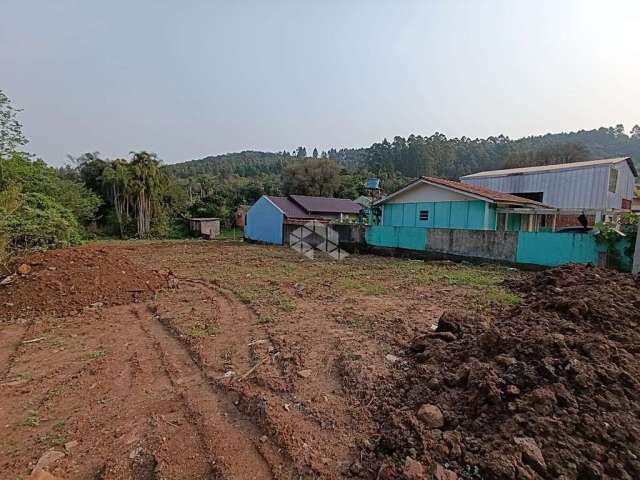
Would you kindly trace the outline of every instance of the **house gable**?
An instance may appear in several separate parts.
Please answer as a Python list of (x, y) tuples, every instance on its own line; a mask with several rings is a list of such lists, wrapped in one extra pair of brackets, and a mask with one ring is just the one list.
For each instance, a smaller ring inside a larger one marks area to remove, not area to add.
[(390, 204), (407, 203), (430, 202), (468, 201), (475, 200), (478, 198), (473, 196), (437, 185), (433, 185), (421, 180), (420, 180), (398, 192), (383, 203)]

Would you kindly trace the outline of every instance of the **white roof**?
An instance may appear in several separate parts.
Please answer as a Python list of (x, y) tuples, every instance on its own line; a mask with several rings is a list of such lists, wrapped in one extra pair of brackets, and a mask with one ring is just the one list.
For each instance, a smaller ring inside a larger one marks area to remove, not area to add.
[(485, 177), (504, 176), (520, 174), (524, 174), (560, 170), (566, 170), (591, 167), (605, 165), (611, 165), (619, 163), (623, 161), (627, 161), (634, 175), (637, 176), (637, 172), (633, 163), (630, 157), (619, 157), (615, 158), (569, 163), (518, 168), (497, 170), (479, 172), (461, 177), (461, 179), (472, 178)]

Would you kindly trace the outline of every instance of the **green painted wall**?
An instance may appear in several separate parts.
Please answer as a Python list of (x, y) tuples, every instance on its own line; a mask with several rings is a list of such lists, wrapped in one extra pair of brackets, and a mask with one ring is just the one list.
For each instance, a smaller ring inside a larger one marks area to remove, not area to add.
[(365, 238), (369, 245), (394, 248), (400, 248), (416, 250), (426, 250), (426, 235), (427, 229), (420, 227), (403, 227), (381, 226), (370, 225), (366, 227)]
[(497, 224), (496, 226), (497, 220), (496, 205), (492, 204), (488, 204), (489, 210), (489, 220), (488, 229), (491, 230), (496, 230)]
[[(393, 227), (424, 227), (464, 229), (484, 229), (485, 202), (480, 200), (468, 201), (424, 202), (417, 203), (383, 204), (383, 219), (382, 226)], [(489, 224), (491, 229), (495, 229), (495, 209), (489, 209)], [(425, 210), (429, 212), (428, 220), (420, 220), (420, 212)]]
[(523, 263), (547, 266), (556, 266), (568, 263), (585, 263), (598, 264), (600, 247), (597, 243), (594, 236), (589, 234), (573, 233), (529, 232), (519, 232), (516, 259), (516, 263)]

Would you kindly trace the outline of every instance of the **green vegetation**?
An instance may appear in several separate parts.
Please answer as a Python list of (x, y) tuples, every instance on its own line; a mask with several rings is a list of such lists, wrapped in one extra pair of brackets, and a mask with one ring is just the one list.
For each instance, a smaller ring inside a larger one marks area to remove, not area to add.
[(90, 358), (98, 360), (100, 360), (106, 357), (107, 353), (105, 351), (99, 350), (100, 351), (95, 351), (90, 354)]
[(457, 265), (443, 265), (420, 262), (404, 262), (396, 264), (395, 269), (400, 273), (407, 275), (411, 279), (419, 284), (461, 286), (475, 288), (482, 291), (482, 296), (489, 302), (507, 305), (514, 305), (520, 303), (521, 297), (502, 286), (508, 275), (504, 268), (494, 267), (481, 267)]
[(219, 333), (219, 328), (214, 325), (200, 323), (196, 323), (186, 330), (186, 334), (192, 337), (202, 338), (203, 337), (213, 336)]
[(39, 426), (41, 422), (40, 418), (37, 412), (32, 410), (27, 412), (27, 414), (21, 422), (20, 424), (23, 426), (27, 426), (34, 427)]
[(638, 224), (640, 217), (633, 213), (626, 213), (618, 217), (615, 223), (611, 222), (604, 222), (596, 224), (594, 228), (597, 233), (596, 240), (607, 248), (607, 262), (609, 267), (624, 271), (630, 271), (632, 266), (629, 260), (633, 258), (637, 238)]

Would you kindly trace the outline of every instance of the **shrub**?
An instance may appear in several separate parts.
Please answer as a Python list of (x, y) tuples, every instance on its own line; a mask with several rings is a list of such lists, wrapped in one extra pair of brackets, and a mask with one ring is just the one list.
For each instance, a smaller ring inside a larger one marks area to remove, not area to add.
[(82, 239), (81, 228), (74, 214), (68, 209), (49, 196), (39, 193), (19, 194), (17, 207), (6, 215), (0, 221), (0, 233), (5, 239), (10, 249), (45, 248), (63, 246), (79, 243)]

